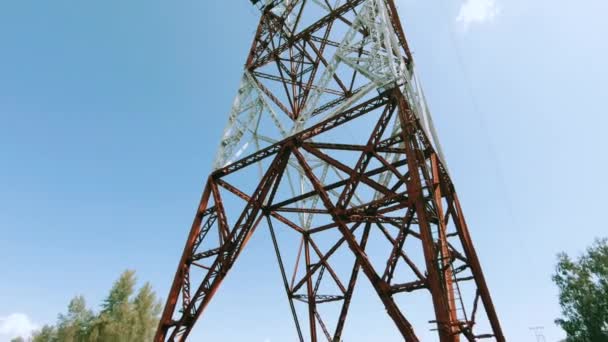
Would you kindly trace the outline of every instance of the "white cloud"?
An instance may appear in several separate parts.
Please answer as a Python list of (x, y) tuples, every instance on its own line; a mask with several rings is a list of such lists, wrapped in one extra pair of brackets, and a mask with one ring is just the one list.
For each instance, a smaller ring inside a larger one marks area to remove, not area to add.
[(0, 317), (0, 341), (9, 340), (16, 337), (20, 336), (26, 338), (30, 336), (32, 332), (38, 328), (30, 319), (27, 315), (20, 313), (15, 313), (5, 317)]
[(488, 22), (492, 21), (499, 13), (499, 8), (495, 0), (465, 0), (461, 6), (456, 20), (464, 25), (466, 29), (470, 24)]

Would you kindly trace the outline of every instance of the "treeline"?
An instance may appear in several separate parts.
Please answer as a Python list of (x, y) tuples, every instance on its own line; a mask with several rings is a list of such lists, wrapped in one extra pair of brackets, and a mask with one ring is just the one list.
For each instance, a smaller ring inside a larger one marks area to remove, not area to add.
[(124, 272), (114, 284), (101, 306), (101, 310), (97, 313), (87, 307), (84, 296), (77, 296), (71, 300), (65, 314), (60, 314), (55, 325), (47, 325), (27, 339), (17, 338), (11, 342), (29, 341), (34, 342), (147, 342), (153, 339), (161, 309), (161, 304), (149, 283), (145, 284), (135, 292), (136, 277), (134, 271), (129, 270)]
[[(125, 271), (115, 283), (101, 306), (101, 310), (97, 314), (87, 307), (84, 297), (78, 296), (71, 300), (66, 314), (60, 314), (56, 324), (44, 326), (40, 331), (34, 333), (31, 342), (145, 342), (153, 339), (162, 305), (148, 282), (135, 292), (135, 271)], [(559, 290), (559, 302), (562, 309), (562, 317), (554, 321), (567, 333), (567, 342), (608, 342), (608, 239), (602, 239), (597, 241), (577, 258), (572, 258), (564, 253), (558, 254), (558, 261), (553, 279)], [(16, 338), (11, 342), (26, 342), (24, 338)]]

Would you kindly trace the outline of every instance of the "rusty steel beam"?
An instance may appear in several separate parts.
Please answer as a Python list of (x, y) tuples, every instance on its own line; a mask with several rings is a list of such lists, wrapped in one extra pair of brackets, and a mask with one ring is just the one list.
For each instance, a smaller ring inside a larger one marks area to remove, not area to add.
[[(344, 301), (341, 310), (336, 329), (334, 334), (333, 341), (341, 341), (341, 338), (345, 324), (352, 297), (357, 280), (360, 267), (359, 261), (355, 260), (352, 272), (350, 278), (347, 290), (345, 294)], [(371, 225), (370, 223), (367, 223), (364, 229), (360, 244), (361, 248), (365, 250), (369, 236)]]
[[(332, 11), (298, 33), (294, 35), (286, 42), (274, 49), (270, 51), (265, 55), (256, 59), (252, 59), (250, 64), (248, 64), (248, 68), (251, 70), (255, 69), (271, 61), (273, 57), (279, 55), (286, 50), (294, 45), (295, 43), (304, 39), (325, 26), (336, 20), (341, 15), (356, 8), (364, 0), (346, 0), (345, 4)], [(250, 52), (250, 55), (257, 56), (257, 47)]]
[(306, 175), (318, 192), (324, 204), (329, 210), (333, 212), (333, 219), (337, 224), (340, 231), (343, 235), (350, 248), (355, 255), (364, 272), (369, 279), (380, 298), (384, 304), (390, 317), (392, 318), (403, 337), (408, 342), (414, 342), (419, 340), (414, 332), (413, 327), (401, 312), (391, 295), (388, 285), (378, 276), (365, 253), (341, 218), (327, 193), (323, 189), (319, 181), (310, 168), (305, 159), (299, 151), (294, 148), (293, 153), (304, 170)]
[[(259, 221), (257, 217), (263, 201), (271, 190), (274, 184), (282, 175), (282, 170), (286, 165), (289, 155), (288, 147), (283, 147), (261, 181), (226, 241), (221, 245), (221, 249), (207, 274), (195, 293), (191, 302), (183, 312), (178, 320), (172, 320), (174, 304), (178, 296), (172, 293), (171, 306), (166, 306), (155, 340), (164, 340), (165, 338), (182, 340), (187, 337), (196, 321), (219, 287), (225, 276), (234, 263)], [(182, 262), (185, 264), (191, 254), (191, 238), (185, 248)], [(210, 191), (206, 191), (204, 204), (206, 205)], [(169, 328), (173, 328), (172, 334), (167, 335)], [(200, 220), (195, 220), (195, 226), (200, 225)], [(174, 282), (174, 287), (178, 288), (181, 284)], [(199, 230), (194, 228), (192, 236)], [(213, 182), (213, 178), (209, 178), (209, 182)], [(182, 278), (180, 273), (177, 278)]]
[(181, 289), (185, 282), (185, 278), (189, 267), (189, 259), (196, 241), (200, 233), (202, 220), (206, 212), (207, 206), (211, 191), (209, 186), (207, 185), (201, 197), (197, 210), (185, 247), (178, 265), (176, 273), (174, 277), (169, 296), (167, 300), (161, 316), (155, 338), (156, 341), (164, 341), (166, 337), (166, 332), (174, 323), (172, 319)]
[(439, 336), (441, 342), (457, 342), (458, 336), (451, 330), (455, 323), (450, 314), (450, 309), (447, 302), (447, 296), (444, 283), (442, 282), (441, 273), (437, 263), (434, 239), (426, 210), (426, 202), (423, 196), (422, 189), (422, 184), (419, 173), (420, 167), (420, 159), (416, 157), (418, 146), (415, 145), (413, 137), (418, 133), (413, 124), (416, 119), (405, 98), (397, 88), (393, 93), (397, 100), (399, 109), (400, 121), (404, 138), (404, 146), (406, 150), (406, 154), (413, 157), (408, 158), (408, 168), (411, 174), (409, 178), (407, 179), (409, 198), (415, 201), (414, 206), (420, 229), (420, 233), (426, 266), (428, 275), (427, 280), (434, 306)]

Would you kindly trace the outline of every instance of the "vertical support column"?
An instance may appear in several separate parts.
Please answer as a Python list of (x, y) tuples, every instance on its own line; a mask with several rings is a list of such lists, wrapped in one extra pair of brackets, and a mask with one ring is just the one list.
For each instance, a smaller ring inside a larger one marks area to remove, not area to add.
[[(308, 303), (308, 312), (309, 320), (310, 336), (311, 342), (317, 342), (316, 323), (316, 305), (315, 294), (313, 290), (312, 274), (306, 280)], [(307, 273), (311, 271), (310, 254), (310, 245), (309, 238), (308, 234), (304, 234), (304, 247), (305, 255), (306, 271)]]
[(304, 340), (300, 326), (296, 310), (294, 305), (293, 298), (293, 294), (290, 288), (284, 266), (279, 247), (270, 216), (266, 213), (267, 222), (271, 236), (275, 252), (279, 266), (283, 282), (284, 287), (287, 295), (290, 306), (290, 308), (294, 321), (300, 342), (304, 342)]
[(458, 197), (450, 184), (450, 192), (447, 199), (453, 203), (452, 210), (454, 220), (460, 240), (464, 250), (472, 272), (488, 318), (497, 342), (505, 342), (505, 338), (497, 314), (478, 258), (466, 223), (464, 218)]
[(440, 249), (443, 283), (446, 293), (450, 319), (448, 327), (447, 327), (454, 336), (454, 341), (457, 342), (460, 340), (458, 333), (459, 329), (457, 325), (459, 320), (456, 308), (456, 303), (453, 280), (453, 274), (451, 258), (452, 257), (448, 247), (447, 234), (447, 228), (443, 213), (441, 181), (441, 176), (439, 168), (439, 163), (437, 154), (433, 153), (431, 157), (433, 195), (437, 214), (438, 223), (439, 247)]
[(408, 195), (415, 208), (418, 222), (427, 272), (428, 274), (427, 279), (429, 288), (434, 306), (439, 338), (441, 342), (457, 342), (450, 328), (451, 321), (450, 311), (442, 284), (440, 272), (436, 258), (437, 255), (430, 225), (425, 207), (425, 201), (423, 196), (422, 187), (420, 176), (420, 166), (417, 154), (411, 141), (416, 139), (416, 119), (407, 102), (403, 94), (396, 88), (393, 95), (396, 99), (398, 107), (398, 112), (403, 136), (404, 144), (410, 177), (407, 182), (407, 187)]

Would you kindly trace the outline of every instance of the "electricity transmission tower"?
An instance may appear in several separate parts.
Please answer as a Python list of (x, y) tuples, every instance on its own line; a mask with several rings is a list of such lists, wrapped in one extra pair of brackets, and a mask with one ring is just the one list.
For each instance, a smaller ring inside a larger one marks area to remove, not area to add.
[(341, 341), (356, 283), (368, 280), (405, 342), (420, 341), (417, 328), (407, 319), (425, 310), (403, 304), (403, 299), (415, 297), (428, 302), (426, 310), (435, 314), (428, 318), (440, 341), (505, 340), (455, 189), (448, 173), (420, 84), (414, 74), (414, 64), (393, 0), (252, 0), (262, 13), (212, 171), (209, 175), (158, 328), (155, 341), (182, 341), (187, 338), (256, 229), (269, 229), (298, 341)]
[(534, 333), (537, 342), (546, 342), (545, 335), (544, 337), (543, 330), (544, 332), (544, 327), (540, 326), (536, 326), (534, 327), (530, 327), (530, 330)]

